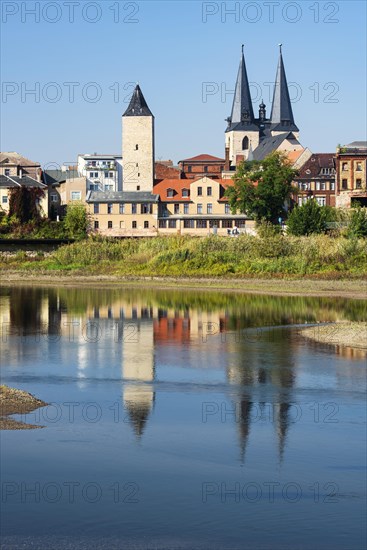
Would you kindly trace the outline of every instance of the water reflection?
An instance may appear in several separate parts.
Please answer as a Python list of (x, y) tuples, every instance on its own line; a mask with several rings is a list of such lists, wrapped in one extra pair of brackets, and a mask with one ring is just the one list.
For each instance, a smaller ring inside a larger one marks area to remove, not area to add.
[[(206, 293), (195, 292), (124, 289), (2, 288), (0, 292), (0, 318), (2, 322), (2, 359), (13, 366), (21, 365), (26, 351), (24, 336), (33, 337), (35, 342), (41, 342), (49, 352), (57, 350), (60, 364), (72, 363), (79, 387), (83, 388), (91, 377), (104, 378), (117, 376), (112, 366), (119, 362), (122, 382), (122, 402), (136, 437), (141, 439), (154, 406), (156, 395), (156, 355), (170, 352), (171, 358), (175, 348), (188, 350), (190, 367), (195, 369), (224, 369), (229, 389), (229, 398), (235, 412), (241, 460), (244, 461), (253, 423), (271, 413), (277, 441), (278, 459), (282, 463), (287, 438), (294, 413), (292, 407), (295, 400), (293, 393), (297, 380), (296, 357), (299, 341), (289, 329), (289, 325), (296, 324), (342, 320), (364, 320), (366, 313), (366, 304), (358, 300), (256, 296), (225, 293)], [(359, 353), (341, 348), (342, 355), (359, 358)], [(18, 336), (16, 347), (11, 337)], [(195, 355), (194, 362), (189, 356), (192, 351)], [(321, 345), (309, 342), (311, 348)]]

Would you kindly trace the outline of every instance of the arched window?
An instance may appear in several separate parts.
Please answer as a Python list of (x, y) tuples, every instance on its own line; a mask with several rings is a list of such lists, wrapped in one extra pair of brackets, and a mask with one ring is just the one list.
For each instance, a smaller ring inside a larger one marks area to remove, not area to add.
[(243, 139), (242, 144), (242, 150), (248, 150), (249, 146), (249, 140), (247, 136), (246, 135)]

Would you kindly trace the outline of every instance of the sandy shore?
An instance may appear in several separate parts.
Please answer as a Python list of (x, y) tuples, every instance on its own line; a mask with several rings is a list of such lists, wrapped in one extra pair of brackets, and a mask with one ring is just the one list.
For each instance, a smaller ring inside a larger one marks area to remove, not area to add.
[(1, 272), (1, 286), (57, 286), (80, 287), (102, 287), (106, 288), (127, 287), (161, 289), (175, 289), (209, 291), (227, 291), (251, 294), (267, 294), (283, 296), (294, 296), (337, 297), (360, 299), (367, 299), (367, 280), (359, 279), (340, 280), (304, 279), (278, 279), (254, 278), (240, 279), (198, 278), (147, 277), (143, 278), (123, 278), (115, 276), (69, 274), (33, 273), (9, 272)]
[(31, 394), (27, 392), (9, 387), (5, 385), (0, 385), (0, 430), (14, 430), (39, 428), (42, 426), (33, 425), (17, 421), (8, 417), (9, 415), (18, 414), (25, 414), (31, 412), (40, 407), (46, 406), (48, 404), (38, 399)]
[(367, 350), (367, 322), (339, 322), (325, 325), (316, 326), (300, 330), (299, 332), (302, 336), (317, 342), (333, 345), (356, 348), (360, 349)]

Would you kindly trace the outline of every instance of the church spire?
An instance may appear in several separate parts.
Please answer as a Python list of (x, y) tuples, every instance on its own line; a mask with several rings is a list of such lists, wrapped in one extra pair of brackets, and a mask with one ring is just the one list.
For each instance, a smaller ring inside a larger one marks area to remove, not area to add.
[(232, 129), (239, 124), (248, 126), (254, 124), (254, 115), (251, 97), (244, 56), (244, 47), (242, 44), (240, 62), (238, 71), (236, 84), (229, 127)]
[(282, 54), (282, 44), (279, 44), (280, 51), (276, 77), (274, 91), (271, 115), (271, 129), (277, 131), (298, 131), (298, 129), (294, 122), (294, 120), (287, 81), (284, 66)]
[(129, 105), (123, 116), (153, 116), (153, 115), (149, 108), (141, 90), (140, 86), (137, 84), (132, 95)]

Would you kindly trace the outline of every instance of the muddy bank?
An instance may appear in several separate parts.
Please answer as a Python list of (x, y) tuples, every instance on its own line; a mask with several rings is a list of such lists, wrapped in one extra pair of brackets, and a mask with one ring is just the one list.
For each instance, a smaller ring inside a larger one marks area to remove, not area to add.
[(6, 386), (7, 385), (0, 385), (0, 430), (15, 430), (40, 428), (41, 426), (32, 425), (17, 421), (8, 417), (9, 415), (29, 413), (41, 407), (47, 406), (47, 403), (46, 403), (27, 392)]
[(339, 322), (326, 325), (316, 326), (300, 330), (299, 332), (302, 336), (317, 342), (333, 345), (367, 350), (367, 322)]

